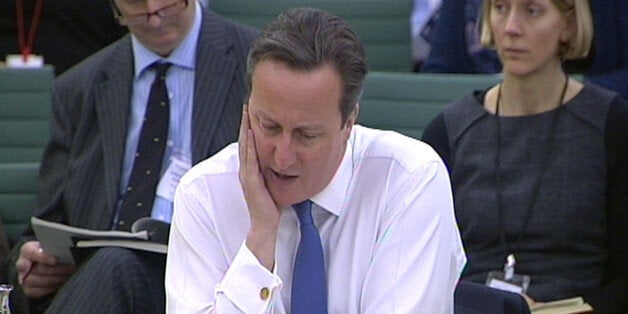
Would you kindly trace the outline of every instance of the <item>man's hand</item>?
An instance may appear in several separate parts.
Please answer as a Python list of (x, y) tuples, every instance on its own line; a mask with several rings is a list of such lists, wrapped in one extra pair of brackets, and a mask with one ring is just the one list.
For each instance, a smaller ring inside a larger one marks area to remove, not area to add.
[(57, 291), (75, 271), (75, 267), (71, 265), (63, 264), (58, 263), (56, 258), (42, 250), (38, 241), (31, 241), (24, 244), (20, 249), (20, 255), (16, 263), (16, 268), (18, 272), (18, 279), (23, 291), (28, 297), (35, 298), (40, 298)]
[(249, 211), (251, 226), (246, 240), (246, 244), (249, 249), (267, 269), (272, 270), (274, 264), (274, 260), (276, 237), (281, 213), (279, 208), (275, 203), (266, 186), (260, 168), (257, 155), (254, 136), (251, 127), (249, 118), (248, 105), (244, 105), (239, 137), (239, 159), (240, 163), (239, 174), (240, 183), (243, 189), (244, 195)]

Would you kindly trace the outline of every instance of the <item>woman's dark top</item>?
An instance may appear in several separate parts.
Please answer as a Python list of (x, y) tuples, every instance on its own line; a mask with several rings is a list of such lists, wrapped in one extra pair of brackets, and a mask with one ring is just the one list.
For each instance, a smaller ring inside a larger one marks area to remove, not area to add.
[(582, 295), (600, 312), (626, 308), (628, 255), (628, 103), (616, 93), (593, 85), (586, 85), (578, 95), (558, 109), (543, 113), (519, 117), (498, 117), (486, 111), (482, 104), (486, 92), (477, 92), (449, 105), (425, 130), (423, 140), (433, 146), (448, 166), (451, 176), (456, 215), (469, 261), (462, 278), (483, 283), (489, 271), (501, 270), (508, 254), (513, 253), (517, 260), (516, 273), (532, 276), (528, 294), (537, 301), (548, 301)]

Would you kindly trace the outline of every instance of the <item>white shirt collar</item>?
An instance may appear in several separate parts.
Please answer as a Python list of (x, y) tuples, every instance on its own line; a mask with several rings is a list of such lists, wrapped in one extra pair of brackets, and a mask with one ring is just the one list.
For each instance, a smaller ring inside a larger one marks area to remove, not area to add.
[(344, 155), (335, 175), (330, 182), (322, 191), (310, 198), (311, 201), (337, 216), (340, 215), (345, 203), (349, 187), (354, 171), (353, 166), (354, 162), (352, 154), (353, 150), (353, 142), (352, 140), (355, 136), (355, 131), (352, 130), (351, 135), (347, 143)]

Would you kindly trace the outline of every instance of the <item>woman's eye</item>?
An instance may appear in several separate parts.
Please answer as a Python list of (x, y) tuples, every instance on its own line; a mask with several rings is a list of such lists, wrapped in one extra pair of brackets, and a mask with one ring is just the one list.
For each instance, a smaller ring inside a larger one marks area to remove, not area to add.
[(536, 6), (532, 6), (527, 8), (528, 15), (532, 17), (537, 17), (542, 13), (542, 9)]
[(507, 6), (501, 3), (496, 3), (493, 5), (493, 9), (498, 13), (505, 13), (507, 10)]

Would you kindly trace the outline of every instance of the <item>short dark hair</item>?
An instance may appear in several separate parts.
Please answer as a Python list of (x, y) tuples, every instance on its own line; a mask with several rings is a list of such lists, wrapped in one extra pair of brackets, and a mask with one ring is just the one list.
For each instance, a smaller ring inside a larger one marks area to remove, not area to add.
[(250, 92), (252, 85), (252, 76), (256, 66), (260, 61), (269, 60), (278, 61), (284, 63), (291, 69), (308, 71), (316, 69), (326, 65), (331, 65), (338, 73), (343, 84), (340, 102), (340, 110), (343, 126), (355, 109), (362, 92), (364, 80), (368, 70), (364, 48), (357, 36), (346, 21), (335, 15), (319, 9), (311, 8), (295, 8), (284, 12), (266, 26), (254, 44), (248, 56), (247, 77)]

